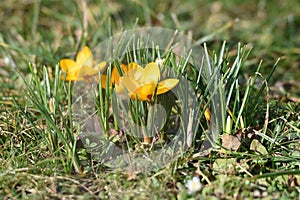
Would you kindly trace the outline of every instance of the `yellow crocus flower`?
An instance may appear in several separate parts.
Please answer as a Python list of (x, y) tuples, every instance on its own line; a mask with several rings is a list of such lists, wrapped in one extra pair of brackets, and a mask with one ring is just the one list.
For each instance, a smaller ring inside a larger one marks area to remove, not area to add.
[[(119, 72), (116, 67), (114, 67), (111, 74), (110, 84), (110, 88), (112, 88), (114, 84), (116, 90), (118, 93), (122, 93), (123, 91), (123, 87), (120, 86), (119, 81), (119, 80), (121, 76), (119, 73)], [(128, 65), (122, 64), (121, 65), (121, 69), (122, 67), (123, 74), (127, 74), (128, 72), (132, 73), (133, 70), (140, 67), (140, 66), (133, 62)], [(106, 89), (106, 83), (107, 75), (103, 75), (101, 76), (102, 88)]]
[(121, 77), (119, 79), (117, 91), (122, 92), (126, 90), (131, 98), (134, 99), (138, 98), (139, 101), (151, 101), (154, 94), (159, 95), (167, 92), (175, 87), (179, 83), (179, 79), (167, 79), (160, 81), (161, 78), (159, 66), (154, 62), (152, 62), (147, 64), (145, 68), (143, 68), (135, 63), (128, 64), (134, 66), (131, 70), (129, 70)]
[(84, 80), (89, 77), (97, 74), (99, 70), (102, 71), (106, 68), (106, 62), (102, 62), (98, 64), (95, 64), (94, 62), (92, 53), (89, 47), (85, 46), (81, 51), (79, 51), (76, 57), (76, 61), (69, 59), (64, 59), (60, 60), (60, 66), (64, 73), (66, 73), (66, 79), (67, 81), (71, 81)]

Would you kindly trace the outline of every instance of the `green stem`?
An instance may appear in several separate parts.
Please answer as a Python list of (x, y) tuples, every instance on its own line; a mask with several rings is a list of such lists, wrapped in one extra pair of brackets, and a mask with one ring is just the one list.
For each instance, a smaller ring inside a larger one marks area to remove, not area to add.
[(151, 137), (153, 134), (152, 135), (153, 128), (154, 112), (155, 108), (154, 110), (154, 104), (150, 102), (148, 104), (148, 108), (147, 125), (147, 130), (144, 136), (144, 142), (149, 144), (150, 142), (151, 144)]

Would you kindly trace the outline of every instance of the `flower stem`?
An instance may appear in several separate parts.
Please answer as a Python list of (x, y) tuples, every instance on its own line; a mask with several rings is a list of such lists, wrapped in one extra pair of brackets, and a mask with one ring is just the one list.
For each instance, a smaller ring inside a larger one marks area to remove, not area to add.
[(154, 113), (155, 107), (154, 109), (154, 104), (150, 102), (148, 102), (148, 110), (147, 123), (147, 127), (146, 134), (144, 136), (144, 143), (149, 144), (151, 143), (152, 139), (152, 137), (150, 137), (154, 134), (152, 134), (153, 130), (154, 122), (153, 124), (154, 120)]

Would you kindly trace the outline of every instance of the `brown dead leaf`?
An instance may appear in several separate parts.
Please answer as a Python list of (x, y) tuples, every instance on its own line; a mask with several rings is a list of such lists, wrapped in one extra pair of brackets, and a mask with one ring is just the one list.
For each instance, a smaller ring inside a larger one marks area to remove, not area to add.
[(231, 135), (227, 134), (222, 135), (222, 146), (228, 149), (233, 151), (237, 151), (239, 148), (241, 144), (241, 141), (242, 131), (238, 131), (235, 135)]
[(296, 176), (292, 175), (291, 174), (288, 178), (287, 183), (288, 187), (295, 187), (299, 186), (298, 181)]
[(127, 172), (127, 180), (129, 181), (138, 179), (137, 178), (137, 174), (133, 172), (129, 172), (128, 174)]

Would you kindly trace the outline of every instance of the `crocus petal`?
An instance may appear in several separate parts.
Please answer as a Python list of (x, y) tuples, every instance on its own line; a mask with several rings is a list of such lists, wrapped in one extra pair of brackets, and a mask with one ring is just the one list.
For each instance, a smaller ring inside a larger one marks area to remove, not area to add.
[(143, 73), (139, 80), (141, 82), (145, 83), (154, 82), (158, 82), (160, 79), (160, 70), (158, 66), (155, 62), (150, 62), (152, 63), (147, 64), (143, 71)]
[(117, 68), (118, 67), (114, 67), (112, 71), (111, 79), (111, 83), (119, 84), (118, 83), (121, 76), (125, 76), (125, 74), (129, 73), (133, 75), (136, 75), (136, 73), (135, 69), (138, 67), (143, 68), (137, 65), (137, 64), (132, 62), (128, 65), (122, 64), (121, 65), (122, 74), (120, 74)]
[[(106, 89), (106, 83), (107, 75), (101, 75), (101, 87), (104, 89)], [(98, 76), (97, 79), (96, 81), (98, 81)]]
[[(83, 78), (75, 74), (69, 74), (67, 75), (65, 80), (68, 81), (78, 81), (85, 80)], [(62, 76), (62, 80), (64, 77), (65, 76)]]
[[(114, 67), (112, 70), (110, 80), (110, 86), (111, 88), (114, 83), (115, 85), (119, 83), (119, 80), (121, 76), (120, 75), (118, 71), (117, 67)], [(106, 81), (107, 75), (102, 75), (101, 80), (102, 78), (102, 88), (106, 88)], [(126, 66), (122, 64), (121, 66), (122, 68), (124, 67), (123, 71), (124, 69), (125, 71), (125, 68)], [(106, 66), (106, 62), (102, 62), (105, 63), (105, 67), (101, 68), (104, 70)]]
[(85, 66), (81, 67), (79, 71), (79, 75), (83, 77), (87, 76), (91, 76), (97, 74), (98, 72), (98, 70), (92, 67), (88, 66)]
[[(144, 68), (143, 68), (137, 64), (133, 62), (132, 62), (127, 66), (122, 66), (124, 72), (126, 71), (127, 72), (123, 75), (128, 77), (135, 80), (139, 80), (143, 73)], [(125, 70), (124, 69), (125, 67)]]
[[(121, 87), (126, 88), (127, 92), (131, 93), (135, 91), (136, 91), (139, 86), (139, 83), (134, 80), (135, 79), (131, 79), (128, 77), (124, 76), (122, 77), (121, 77), (118, 84), (116, 85), (119, 85)], [(122, 89), (125, 93), (124, 89), (118, 88), (120, 93), (123, 91), (121, 91)]]
[(63, 76), (63, 78), (66, 77), (66, 80), (82, 80), (89, 79), (90, 81), (91, 76), (98, 74), (100, 69), (100, 73), (104, 71), (106, 67), (106, 62), (102, 62), (96, 65), (95, 64), (93, 60), (93, 56), (91, 51), (88, 47), (84, 47), (81, 51), (79, 51), (76, 57), (76, 61), (69, 59), (62, 59), (60, 62), (60, 66), (62, 70), (66, 73), (66, 76)]
[(80, 67), (74, 60), (68, 59), (63, 59), (61, 60), (60, 61), (60, 66), (63, 71), (66, 72), (68, 71), (69, 73), (73, 71), (77, 71), (81, 68)]
[(67, 73), (66, 77), (64, 74), (63, 76), (62, 74), (61, 79), (64, 79), (64, 77), (66, 81), (72, 81), (83, 80), (83, 78), (78, 75), (78, 72), (73, 72), (75, 73)]
[[(79, 80), (79, 79), (82, 80), (79, 76), (79, 73), (80, 67), (75, 61), (68, 59), (62, 59), (60, 62), (60, 66), (62, 70), (66, 73), (67, 73), (66, 78), (66, 80), (70, 81)], [(62, 80), (64, 77), (65, 76), (62, 76)]]
[(93, 56), (91, 50), (87, 47), (85, 46), (82, 50), (78, 52), (76, 59), (76, 62), (81, 66), (91, 66), (92, 68), (93, 62)]
[(208, 122), (210, 122), (211, 118), (211, 114), (209, 110), (210, 109), (206, 109), (204, 113), (205, 117)]
[(112, 87), (112, 84), (115, 84), (119, 82), (120, 76), (120, 75), (116, 67), (114, 67), (111, 74), (110, 84)]
[(96, 69), (101, 71), (102, 72), (106, 69), (107, 65), (108, 64), (104, 61), (100, 63), (95, 66)]
[(102, 62), (100, 63), (94, 67), (90, 66), (87, 66), (85, 65), (81, 67), (81, 72), (83, 77), (86, 76), (88, 76), (97, 75), (99, 71), (102, 72), (103, 72), (106, 67), (106, 62)]
[(152, 83), (149, 83), (139, 86), (133, 94), (135, 98), (136, 94), (138, 96), (138, 100), (143, 101), (147, 100), (150, 101), (154, 93), (156, 88), (156, 83), (154, 82), (150, 82)]
[(137, 68), (141, 67), (137, 64), (138, 63), (132, 62), (131, 63), (127, 65), (127, 71)]
[(156, 94), (158, 95), (161, 94), (165, 93), (174, 88), (179, 82), (179, 80), (177, 79), (166, 79), (164, 80), (160, 82), (159, 82)]

